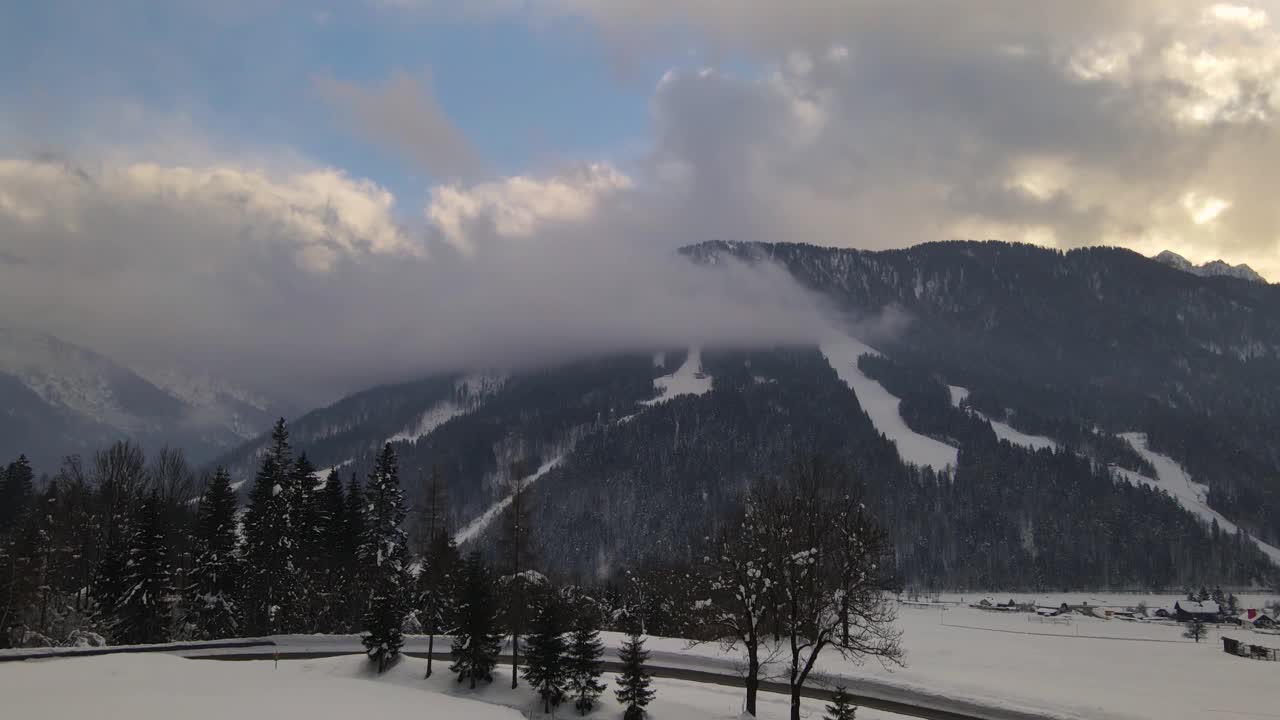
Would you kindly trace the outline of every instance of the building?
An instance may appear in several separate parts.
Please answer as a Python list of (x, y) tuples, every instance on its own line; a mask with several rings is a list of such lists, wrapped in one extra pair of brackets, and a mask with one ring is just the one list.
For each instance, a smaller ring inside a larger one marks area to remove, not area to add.
[(1264, 612), (1258, 609), (1248, 609), (1238, 617), (1244, 627), (1251, 627), (1255, 629), (1272, 630), (1277, 628), (1277, 621)]
[(1221, 610), (1218, 604), (1212, 601), (1201, 601), (1179, 600), (1174, 607), (1174, 618), (1179, 622), (1188, 622), (1194, 620), (1209, 623), (1219, 622), (1221, 615)]

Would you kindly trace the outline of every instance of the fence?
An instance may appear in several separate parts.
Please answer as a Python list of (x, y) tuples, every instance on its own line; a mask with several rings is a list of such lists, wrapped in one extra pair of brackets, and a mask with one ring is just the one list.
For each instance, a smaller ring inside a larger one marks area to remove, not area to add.
[(1280, 661), (1280, 649), (1242, 643), (1232, 638), (1222, 637), (1224, 653), (1236, 656), (1268, 661)]

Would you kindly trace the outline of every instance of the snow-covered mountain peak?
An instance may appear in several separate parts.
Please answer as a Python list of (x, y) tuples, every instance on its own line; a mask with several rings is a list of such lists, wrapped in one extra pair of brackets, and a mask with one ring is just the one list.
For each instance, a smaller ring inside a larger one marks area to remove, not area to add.
[(1266, 280), (1249, 266), (1245, 264), (1231, 265), (1221, 260), (1216, 260), (1197, 266), (1179, 254), (1166, 250), (1155, 256), (1155, 260), (1176, 269), (1202, 277), (1222, 276), (1229, 277), (1265, 284)]

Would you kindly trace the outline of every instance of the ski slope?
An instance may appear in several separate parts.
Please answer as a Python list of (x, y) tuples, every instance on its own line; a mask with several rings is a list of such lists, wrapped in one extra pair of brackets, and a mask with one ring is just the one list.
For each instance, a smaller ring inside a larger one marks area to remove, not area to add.
[[(1119, 467), (1113, 469), (1133, 482), (1147, 485), (1164, 490), (1180, 504), (1207, 523), (1215, 520), (1225, 532), (1235, 533), (1238, 525), (1207, 505), (1208, 486), (1193, 482), (1187, 472), (1172, 458), (1148, 449), (1147, 436), (1143, 433), (1132, 432), (1120, 434), (1135, 450), (1156, 469), (1157, 478), (1153, 479)], [(1260, 550), (1276, 565), (1280, 567), (1280, 549), (1251, 537)]]
[(416, 425), (405, 429), (389, 437), (386, 442), (390, 443), (405, 442), (413, 443), (426, 436), (448, 421), (463, 414), (466, 410), (449, 399), (432, 407), (423, 413)]
[[(977, 416), (990, 423), (994, 432), (999, 439), (1007, 441), (1012, 444), (1035, 450), (1046, 449), (1057, 450), (1059, 446), (1057, 442), (1050, 438), (1043, 436), (1030, 435), (1017, 430), (1006, 423), (994, 420), (974, 410), (969, 410)], [(966, 388), (948, 385), (952, 403), (958, 409), (964, 400), (968, 398), (970, 391)]]
[(894, 441), (902, 460), (920, 466), (926, 466), (939, 470), (957, 464), (958, 450), (951, 446), (915, 432), (908, 427), (899, 412), (900, 399), (892, 395), (877, 382), (863, 374), (856, 363), (862, 354), (880, 355), (877, 351), (854, 338), (841, 338), (820, 344), (820, 350), (845, 384), (852, 389), (878, 431)]
[[(512, 497), (508, 495), (497, 501), (484, 512), (461, 529), (454, 537), (455, 543), (460, 546), (476, 537), (484, 531), (512, 502)], [(532, 474), (520, 480), (521, 488), (526, 489), (561, 462), (565, 455), (559, 455), (543, 464)]]
[[(703, 372), (701, 360), (701, 348), (691, 347), (683, 364), (672, 374), (654, 379), (654, 386), (660, 393), (657, 398), (641, 402), (642, 405), (651, 406), (682, 395), (700, 395), (708, 393), (712, 388), (712, 378)], [(655, 366), (659, 360), (655, 355)]]

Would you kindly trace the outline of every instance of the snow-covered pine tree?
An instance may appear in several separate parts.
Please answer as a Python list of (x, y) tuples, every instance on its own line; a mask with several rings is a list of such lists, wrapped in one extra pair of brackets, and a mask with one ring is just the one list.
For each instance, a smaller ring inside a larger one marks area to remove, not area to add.
[(441, 527), (437, 531), (423, 558), (418, 580), (417, 605), (420, 615), (422, 629), (429, 637), (426, 678), (432, 675), (432, 657), (435, 635), (445, 630), (455, 614), (458, 574), (462, 563), (456, 544), (446, 528)]
[(316, 495), (316, 521), (319, 527), (320, 546), (317, 565), (320, 582), (317, 593), (320, 597), (320, 607), (317, 625), (325, 631), (333, 632), (345, 629), (348, 603), (347, 573), (350, 563), (346, 558), (346, 498), (340, 477), (336, 470), (331, 470), (324, 485)]
[(143, 503), (136, 529), (130, 543), (129, 558), (125, 567), (125, 590), (117, 610), (116, 638), (119, 642), (128, 644), (161, 643), (169, 641), (175, 589), (168, 559), (168, 547), (165, 509), (157, 493), (153, 492)]
[(249, 496), (249, 505), (244, 521), (244, 558), (247, 570), (244, 598), (246, 629), (250, 634), (272, 634), (289, 630), (289, 624), (296, 616), (298, 578), (294, 564), (294, 547), (288, 510), (282, 498), (287, 496), (293, 468), (292, 454), (284, 421), (279, 419), (273, 429), (271, 443), (263, 457)]
[(565, 635), (567, 628), (565, 609), (557, 596), (549, 596), (537, 611), (531, 626), (531, 631), (526, 638), (526, 662), (521, 672), (522, 676), (535, 687), (544, 704), (544, 713), (550, 713), (552, 707), (558, 707), (563, 700), (568, 679), (567, 646)]
[(845, 686), (837, 686), (832, 696), (832, 702), (826, 706), (825, 720), (856, 720), (856, 713), (857, 707), (853, 704), (851, 696), (847, 692)]
[(602, 673), (601, 660), (604, 651), (604, 647), (599, 634), (598, 613), (594, 607), (580, 607), (576, 614), (567, 652), (568, 678), (567, 686), (570, 696), (574, 698), (574, 706), (582, 716), (593, 709), (598, 697), (608, 687), (599, 679)]
[(0, 535), (4, 534), (17, 525), (27, 504), (34, 499), (33, 484), (34, 474), (26, 455), (21, 455), (0, 472)]
[(365, 537), (361, 547), (362, 564), (366, 567), (370, 584), (370, 597), (364, 620), (366, 634), (361, 638), (368, 656), (377, 663), (380, 674), (397, 657), (403, 644), (402, 627), (407, 612), (410, 580), (407, 559), (407, 536), (401, 526), (406, 514), (398, 473), (397, 459), (391, 444), (387, 443), (377, 458), (374, 471), (369, 477)]
[(498, 626), (498, 605), (492, 575), (478, 552), (472, 552), (464, 563), (459, 578), (459, 586), (451, 652), (453, 660), (450, 670), (458, 674), (458, 682), (468, 681), (473, 690), (478, 681), (492, 682), (492, 676), (503, 637)]
[(185, 591), (185, 601), (190, 634), (197, 639), (214, 639), (238, 636), (244, 624), (238, 595), (242, 581), (243, 566), (239, 556), (235, 514), (237, 502), (227, 470), (219, 466), (201, 499), (196, 522), (193, 552), (194, 560)]
[(615, 678), (619, 688), (614, 692), (619, 703), (624, 706), (624, 720), (642, 720), (646, 713), (645, 708), (655, 696), (655, 692), (651, 687), (651, 676), (644, 667), (650, 653), (643, 649), (644, 640), (634, 633), (625, 640), (619, 654), (623, 666), (621, 674)]
[(282, 493), (282, 501), (288, 518), (292, 560), (298, 579), (298, 602), (294, 609), (294, 616), (287, 624), (294, 630), (301, 632), (314, 632), (318, 630), (324, 607), (322, 527), (320, 521), (319, 492), (316, 486), (314, 465), (303, 452), (295, 461), (291, 471), (287, 493)]
[(366, 574), (360, 558), (360, 548), (365, 534), (367, 507), (365, 496), (357, 475), (352, 473), (346, 495), (346, 506), (343, 520), (345, 535), (342, 545), (345, 580), (343, 590), (345, 597), (343, 604), (346, 614), (343, 620), (344, 627), (352, 631), (360, 629), (369, 596)]

